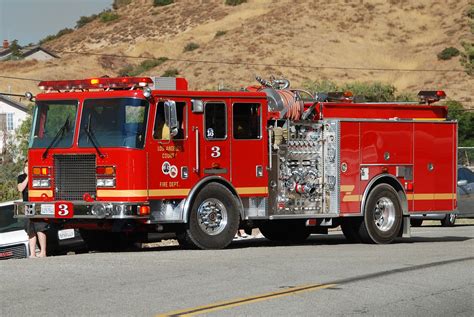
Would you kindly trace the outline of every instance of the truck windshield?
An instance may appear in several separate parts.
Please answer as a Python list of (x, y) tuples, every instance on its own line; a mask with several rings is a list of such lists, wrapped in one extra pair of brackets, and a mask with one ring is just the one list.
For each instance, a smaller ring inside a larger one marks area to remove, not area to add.
[[(30, 148), (45, 148), (49, 147), (56, 148), (66, 148), (72, 145), (74, 131), (78, 104), (77, 100), (51, 100), (49, 101), (38, 101), (37, 100), (33, 118), (33, 124), (29, 144)], [(58, 134), (61, 129), (63, 129), (59, 136)], [(67, 126), (64, 122), (68, 122)]]
[(79, 147), (118, 147), (143, 148), (144, 144), (146, 126), (146, 122), (148, 115), (148, 103), (146, 100), (130, 98), (116, 98), (112, 99), (90, 99), (84, 101), (79, 136)]

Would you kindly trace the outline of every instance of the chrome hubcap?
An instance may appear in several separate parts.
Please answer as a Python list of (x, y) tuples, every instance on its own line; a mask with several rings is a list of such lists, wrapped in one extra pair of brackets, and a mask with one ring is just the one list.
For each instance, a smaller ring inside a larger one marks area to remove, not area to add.
[(198, 222), (201, 229), (205, 232), (210, 235), (217, 235), (223, 231), (227, 224), (228, 217), (227, 210), (221, 201), (213, 198), (210, 198), (203, 201), (198, 208)]
[(377, 227), (382, 231), (387, 231), (391, 229), (395, 221), (395, 217), (396, 213), (395, 207), (392, 201), (388, 198), (382, 196), (377, 202), (374, 209), (374, 222)]

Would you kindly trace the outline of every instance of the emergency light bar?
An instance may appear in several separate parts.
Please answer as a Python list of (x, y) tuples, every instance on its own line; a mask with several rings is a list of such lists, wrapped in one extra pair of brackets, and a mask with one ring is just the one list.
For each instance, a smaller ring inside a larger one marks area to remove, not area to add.
[(47, 91), (54, 90), (60, 91), (61, 90), (73, 90), (78, 89), (82, 90), (97, 89), (131, 89), (135, 87), (147, 87), (153, 83), (152, 79), (148, 77), (125, 77), (111, 78), (106, 77), (102, 78), (93, 78), (81, 80), (70, 80), (48, 81), (41, 81), (38, 85), (39, 89)]
[(446, 94), (444, 91), (440, 90), (438, 91), (420, 91), (418, 94), (419, 100), (420, 98), (420, 103), (425, 103), (430, 104), (439, 101), (440, 99), (444, 99), (446, 98)]

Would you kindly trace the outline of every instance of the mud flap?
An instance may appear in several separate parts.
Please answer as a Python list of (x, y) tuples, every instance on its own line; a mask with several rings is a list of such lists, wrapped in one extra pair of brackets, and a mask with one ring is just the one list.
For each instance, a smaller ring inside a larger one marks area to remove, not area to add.
[(409, 238), (411, 237), (411, 229), (410, 216), (408, 215), (404, 215), (403, 218), (401, 229), (398, 237)]

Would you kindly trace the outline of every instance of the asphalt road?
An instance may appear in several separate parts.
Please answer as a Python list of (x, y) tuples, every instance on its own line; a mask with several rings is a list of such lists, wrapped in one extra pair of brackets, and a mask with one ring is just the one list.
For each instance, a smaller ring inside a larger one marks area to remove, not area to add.
[(410, 239), (401, 239), (390, 245), (347, 244), (340, 232), (333, 232), (328, 235), (313, 235), (305, 244), (294, 245), (276, 244), (264, 239), (248, 239), (234, 242), (229, 249), (215, 251), (181, 250), (177, 247), (161, 247), (137, 252), (97, 253), (52, 257), (40, 259), (9, 260), (0, 262), (0, 316), (97, 316), (142, 316), (194, 314), (213, 316), (468, 316), (474, 316), (474, 226), (463, 225), (452, 228), (432, 227), (414, 228)]

